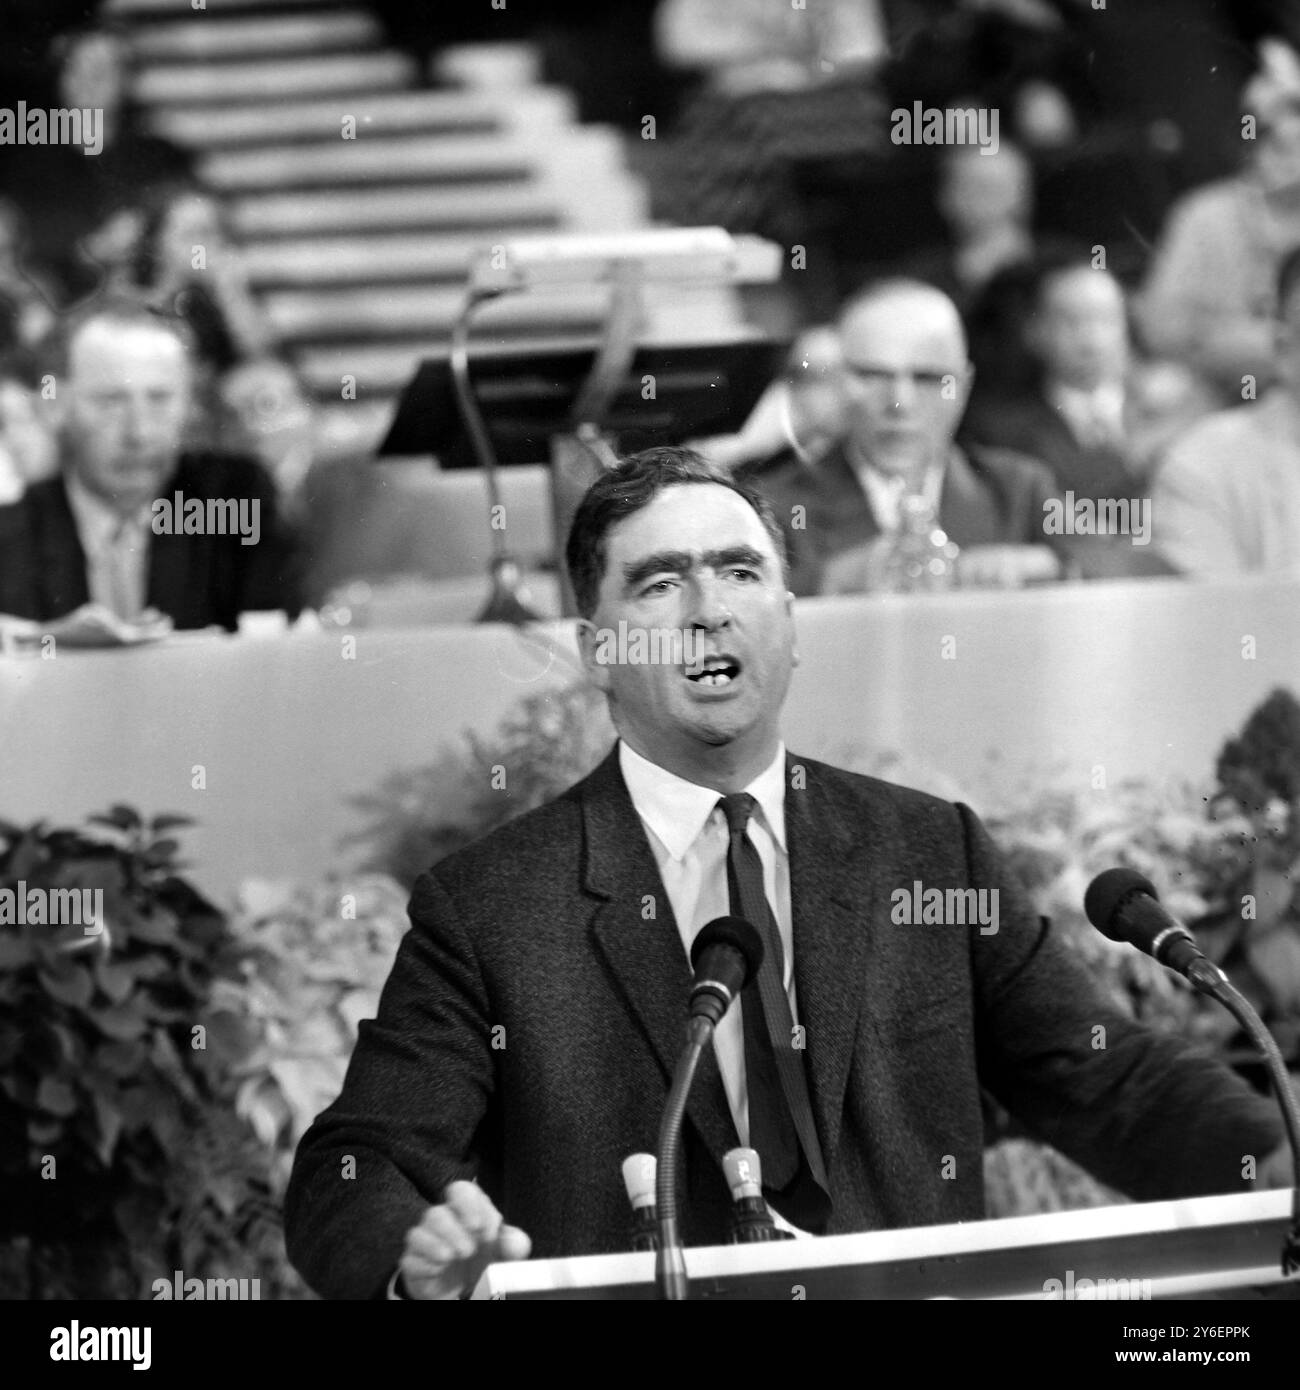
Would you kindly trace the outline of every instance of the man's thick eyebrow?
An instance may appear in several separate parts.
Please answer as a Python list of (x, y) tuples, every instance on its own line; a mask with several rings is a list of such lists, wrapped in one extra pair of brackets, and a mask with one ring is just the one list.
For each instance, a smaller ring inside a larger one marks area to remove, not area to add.
[[(655, 573), (682, 573), (688, 571), (694, 563), (693, 554), (685, 551), (666, 551), (654, 553), (624, 567), (624, 582), (631, 589)], [(701, 559), (704, 566), (715, 569), (744, 565), (763, 570), (768, 566), (764, 556), (751, 546), (742, 545), (703, 552)]]

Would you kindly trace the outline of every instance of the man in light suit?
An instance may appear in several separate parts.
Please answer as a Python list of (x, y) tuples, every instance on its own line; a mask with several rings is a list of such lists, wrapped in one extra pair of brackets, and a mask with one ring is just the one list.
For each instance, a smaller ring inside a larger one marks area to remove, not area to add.
[[(289, 1257), (318, 1292), (333, 1297), (455, 1298), (493, 1259), (619, 1251), (628, 1247), (629, 1215), (618, 1170), (626, 1155), (652, 1149), (683, 1030), (691, 974), (687, 947), (703, 924), (735, 906), (738, 855), (761, 883), (769, 950), (797, 1058), (779, 1057), (782, 1087), (804, 1087), (807, 1111), (790, 1104), (798, 1145), (794, 1178), (766, 1195), (780, 1218), (819, 1234), (954, 1221), (983, 1216), (981, 1088), (1103, 1180), (1142, 1198), (1242, 1189), (1242, 1155), (1253, 1152), (1284, 1180), (1280, 1122), (1272, 1106), (1219, 1066), (1118, 1013), (1006, 874), (986, 833), (968, 808), (805, 759), (784, 749), (778, 721), (797, 653), (780, 529), (758, 493), (686, 450), (654, 450), (628, 460), (595, 482), (575, 515), (566, 550), (586, 668), (607, 695), (620, 742), (595, 772), (560, 797), (442, 861), (416, 882), (405, 936), (374, 1021), (363, 1022), (342, 1092), (300, 1143), (285, 1209)], [(730, 1200), (720, 1158), (775, 1119), (746, 1028), (767, 1015), (771, 996), (746, 989), (702, 1059), (684, 1123), (681, 1196), (687, 1244), (725, 1241)], [(916, 889), (998, 891), (992, 921), (900, 922), (896, 893)], [(675, 663), (610, 662), (604, 635), (677, 630), (703, 646)], [(750, 818), (738, 831), (731, 814), (739, 801)]]

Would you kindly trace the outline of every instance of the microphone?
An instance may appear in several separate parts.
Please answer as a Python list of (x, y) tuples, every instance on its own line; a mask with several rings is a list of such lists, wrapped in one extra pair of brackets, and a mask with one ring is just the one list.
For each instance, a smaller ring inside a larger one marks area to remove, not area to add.
[(1130, 944), (1186, 977), (1198, 991), (1217, 997), (1228, 978), (1200, 949), (1190, 931), (1175, 919), (1159, 901), (1156, 889), (1148, 879), (1130, 868), (1115, 867), (1098, 874), (1086, 891), (1084, 902), (1085, 912), (1093, 926), (1113, 941)]
[(1094, 926), (1112, 941), (1127, 942), (1184, 975), (1197, 990), (1216, 999), (1233, 1015), (1264, 1059), (1281, 1111), (1293, 1162), (1294, 1175), (1292, 1221), (1284, 1237), (1281, 1264), (1284, 1275), (1300, 1274), (1300, 1107), (1291, 1089), (1288, 1073), (1275, 1040), (1247, 999), (1234, 987), (1224, 972), (1202, 953), (1191, 933), (1160, 905), (1155, 888), (1144, 876), (1126, 868), (1113, 868), (1097, 875), (1085, 893), (1085, 912)]
[(694, 975), (690, 999), (686, 1043), (678, 1059), (660, 1125), (657, 1149), (656, 1195), (660, 1244), (656, 1260), (656, 1281), (660, 1297), (671, 1302), (687, 1299), (689, 1286), (677, 1223), (676, 1181), (682, 1120), (698, 1061), (717, 1024), (750, 978), (757, 973), (763, 957), (763, 943), (755, 927), (744, 919), (728, 916), (712, 920), (699, 931), (690, 952)]
[(762, 962), (764, 950), (763, 942), (756, 928), (743, 918), (727, 916), (714, 919), (703, 927), (691, 946), (690, 957), (695, 973), (689, 1004), (690, 1018), (705, 1018), (713, 1028), (717, 1025), (748, 980), (756, 974)]
[(657, 1161), (652, 1153), (636, 1153), (627, 1157), (622, 1163), (622, 1175), (633, 1214), (631, 1248), (635, 1251), (657, 1250), (659, 1246), (657, 1209), (655, 1198)]
[(793, 1233), (777, 1230), (761, 1191), (762, 1176), (760, 1159), (756, 1149), (740, 1147), (729, 1151), (723, 1158), (723, 1170), (733, 1201), (731, 1228), (731, 1243), (753, 1243), (781, 1239), (793, 1239)]

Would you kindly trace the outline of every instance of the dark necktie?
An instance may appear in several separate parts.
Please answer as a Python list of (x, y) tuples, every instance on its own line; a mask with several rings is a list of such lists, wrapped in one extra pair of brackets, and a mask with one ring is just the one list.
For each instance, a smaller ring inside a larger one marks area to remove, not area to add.
[(784, 984), (784, 958), (778, 927), (765, 893), (761, 858), (745, 831), (756, 802), (752, 796), (740, 792), (720, 799), (730, 833), (727, 867), (731, 912), (750, 921), (764, 938), (764, 958), (756, 980), (749, 983), (742, 996), (750, 1143), (762, 1160), (764, 1181), (779, 1211), (795, 1224), (812, 1231), (822, 1230), (829, 1212), (828, 1185), (810, 1102), (801, 1049), (796, 1047), (793, 1020)]

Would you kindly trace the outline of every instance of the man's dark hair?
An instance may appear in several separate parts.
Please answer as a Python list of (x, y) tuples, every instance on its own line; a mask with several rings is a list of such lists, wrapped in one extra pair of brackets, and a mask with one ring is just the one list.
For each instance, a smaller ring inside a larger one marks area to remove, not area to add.
[(98, 296), (84, 303), (62, 318), (39, 352), (42, 368), (59, 376), (67, 375), (71, 344), (90, 323), (105, 321), (122, 328), (149, 326), (169, 334), (182, 345), (190, 362), (195, 360), (196, 346), (193, 332), (180, 317), (149, 305), (141, 298), (123, 292)]
[(606, 536), (613, 525), (646, 507), (662, 492), (671, 487), (706, 483), (721, 486), (738, 494), (753, 508), (771, 537), (785, 576), (788, 568), (784, 536), (767, 498), (747, 481), (706, 460), (693, 450), (679, 447), (654, 447), (629, 456), (593, 482), (581, 501), (570, 526), (565, 552), (566, 566), (580, 615), (589, 619), (596, 607), (607, 560)]
[(1300, 286), (1300, 246), (1287, 253), (1282, 262), (1277, 277), (1277, 316), (1280, 320), (1286, 315), (1288, 304)]

